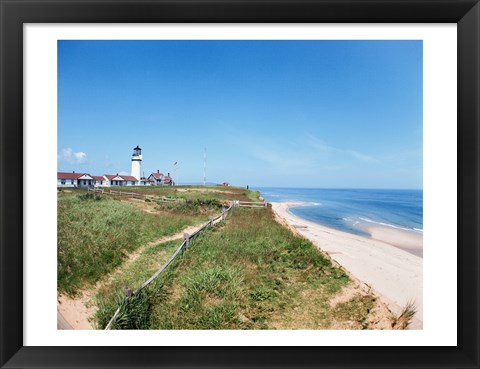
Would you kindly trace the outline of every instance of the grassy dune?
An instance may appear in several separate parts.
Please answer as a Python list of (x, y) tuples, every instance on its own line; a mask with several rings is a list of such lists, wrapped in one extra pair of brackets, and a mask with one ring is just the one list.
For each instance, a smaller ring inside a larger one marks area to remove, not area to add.
[(191, 247), (182, 254), (154, 283), (127, 302), (119, 292), (122, 286), (138, 287), (143, 281), (134, 270), (139, 270), (146, 275), (155, 271), (155, 264), (146, 261), (154, 259), (160, 266), (180, 243), (161, 244), (151, 248), (143, 261), (139, 259), (113, 281), (109, 287), (100, 291), (96, 297), (98, 304), (97, 322), (99, 327), (104, 327), (118, 306), (122, 306), (120, 316), (113, 327), (117, 329), (325, 329), (334, 328), (357, 329), (368, 328), (370, 324), (369, 315), (376, 302), (372, 295), (357, 294), (332, 306), (331, 301), (342, 294), (344, 289), (352, 285), (350, 279), (341, 269), (337, 268), (308, 241), (294, 235), (275, 221), (270, 209), (251, 209), (235, 208), (224, 224), (205, 231), (191, 242)]
[(214, 208), (209, 212), (182, 209), (172, 210), (156, 205), (157, 209), (150, 213), (142, 210), (138, 204), (139, 200), (135, 203), (106, 196), (94, 196), (83, 191), (63, 192), (58, 193), (57, 207), (58, 287), (59, 291), (73, 296), (78, 289), (95, 282), (121, 264), (127, 255), (139, 247), (161, 237), (175, 234), (188, 226), (207, 221), (209, 214), (213, 214)]
[[(128, 192), (145, 192), (155, 197), (146, 199), (131, 199), (106, 195), (92, 195), (83, 190), (63, 191), (58, 193), (58, 291), (73, 296), (81, 289), (90, 288), (96, 307), (95, 323), (97, 328), (104, 328), (119, 306), (120, 313), (114, 324), (113, 329), (352, 329), (389, 328), (387, 313), (378, 314), (379, 304), (375, 297), (358, 289), (343, 270), (337, 267), (309, 241), (295, 235), (288, 229), (276, 222), (270, 208), (233, 208), (225, 221), (207, 229), (192, 239), (190, 245), (153, 283), (128, 300), (123, 293), (126, 287), (134, 291), (168, 260), (181, 243), (181, 239), (165, 242), (161, 238), (175, 234), (189, 226), (206, 222), (213, 214), (219, 214), (225, 200), (258, 200), (258, 192), (229, 187), (182, 187), (173, 188), (121, 188)], [(166, 203), (158, 200), (162, 196), (185, 199), (178, 203)]]
[(202, 199), (207, 200), (215, 200), (222, 201), (229, 200), (252, 201), (258, 201), (259, 192), (257, 191), (246, 190), (245, 188), (228, 186), (165, 186), (151, 187), (139, 186), (137, 187), (117, 187), (113, 189), (117, 191), (143, 193), (162, 197), (192, 200)]

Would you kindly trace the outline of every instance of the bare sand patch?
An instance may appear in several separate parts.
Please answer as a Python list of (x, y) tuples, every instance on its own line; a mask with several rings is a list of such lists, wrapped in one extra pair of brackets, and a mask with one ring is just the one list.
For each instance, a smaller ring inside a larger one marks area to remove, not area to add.
[(93, 330), (94, 328), (90, 320), (90, 318), (94, 316), (96, 310), (91, 302), (91, 296), (88, 292), (84, 291), (75, 298), (74, 299), (64, 295), (58, 295), (57, 312), (57, 329)]
[(96, 308), (92, 298), (102, 287), (111, 284), (115, 276), (123, 271), (127, 266), (135, 261), (142, 253), (146, 247), (165, 242), (183, 238), (184, 233), (192, 233), (200, 227), (198, 226), (190, 226), (179, 232), (170, 236), (165, 236), (150, 242), (148, 245), (139, 247), (137, 250), (129, 254), (127, 259), (119, 266), (114, 270), (99, 281), (93, 287), (80, 291), (74, 299), (62, 294), (58, 295), (57, 310), (57, 329), (91, 330), (95, 328), (92, 321), (97, 309)]
[(373, 227), (371, 226), (365, 229), (371, 236), (374, 239), (388, 243), (420, 257), (423, 257), (423, 236), (421, 233), (406, 231), (401, 230), (384, 226), (377, 226)]

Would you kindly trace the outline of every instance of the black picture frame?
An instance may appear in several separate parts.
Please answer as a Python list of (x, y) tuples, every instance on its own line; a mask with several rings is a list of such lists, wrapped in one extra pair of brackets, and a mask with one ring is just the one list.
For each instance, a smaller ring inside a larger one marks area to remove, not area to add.
[[(480, 10), (479, 0), (274, 0), (270, 1), (226, 0), (127, 0), (123, 1), (101, 0), (0, 0), (1, 31), (0, 126), (0, 228), (0, 367), (6, 368), (268, 368), (479, 368), (479, 183), (479, 162)], [(456, 23), (458, 32), (458, 218), (458, 345), (454, 347), (100, 347), (23, 347), (23, 189), (21, 184), (26, 174), (23, 170), (23, 36), (23, 24), (28, 23), (163, 23), (177, 23)]]

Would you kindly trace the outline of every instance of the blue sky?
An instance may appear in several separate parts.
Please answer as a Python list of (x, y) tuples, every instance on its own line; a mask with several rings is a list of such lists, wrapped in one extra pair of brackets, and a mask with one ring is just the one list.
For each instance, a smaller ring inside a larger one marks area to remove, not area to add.
[(142, 171), (148, 176), (152, 171), (170, 172), (181, 183), (203, 182), (205, 147), (207, 154), (207, 182), (229, 182), (233, 185), (256, 187), (261, 186), (339, 188), (422, 188), (422, 41), (71, 41), (58, 41), (58, 170), (85, 172), (96, 175), (122, 173), (130, 173), (132, 149), (139, 144), (143, 153)]

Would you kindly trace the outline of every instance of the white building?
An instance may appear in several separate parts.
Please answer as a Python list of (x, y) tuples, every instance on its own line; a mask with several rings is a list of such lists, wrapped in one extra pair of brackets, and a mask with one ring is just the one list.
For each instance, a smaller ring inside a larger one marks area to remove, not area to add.
[(103, 176), (93, 176), (92, 174), (92, 177), (94, 181), (94, 186), (97, 187), (101, 187), (106, 186), (106, 183), (107, 179)]
[(105, 180), (105, 186), (109, 187), (124, 186), (132, 186), (139, 185), (139, 182), (135, 177), (127, 175), (122, 175), (116, 174), (112, 175), (110, 174), (106, 174), (108, 175), (104, 175)]
[(148, 178), (153, 184), (158, 186), (163, 184), (164, 173), (163, 175), (158, 169), (156, 173), (152, 173)]
[(131, 169), (131, 176), (137, 179), (135, 180), (138, 181), (141, 177), (140, 172), (141, 174), (141, 164), (142, 158), (141, 149), (138, 145), (132, 150), (134, 150), (133, 152), (131, 162), (132, 160)]
[(77, 173), (76, 174), (74, 170), (72, 173), (68, 172), (57, 172), (57, 187), (78, 187), (85, 188), (90, 187), (94, 185), (94, 178), (86, 173)]
[(126, 186), (132, 186), (139, 185), (140, 181), (135, 177), (133, 176), (121, 175), (121, 178), (123, 178), (125, 187)]
[(106, 186), (108, 187), (123, 186), (124, 184), (124, 179), (120, 176), (118, 174), (112, 175), (111, 175), (108, 174), (103, 176), (106, 178)]
[(176, 185), (171, 177), (169, 172), (166, 176), (158, 170), (157, 171), (156, 173), (152, 173), (148, 178), (151, 182), (154, 185), (158, 186), (162, 186), (166, 185), (171, 186)]

